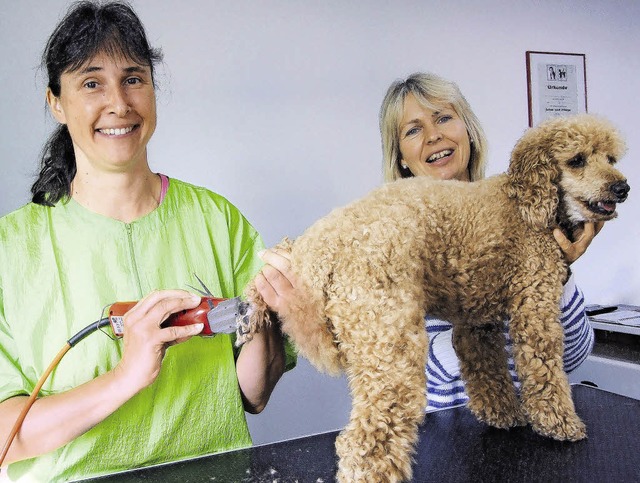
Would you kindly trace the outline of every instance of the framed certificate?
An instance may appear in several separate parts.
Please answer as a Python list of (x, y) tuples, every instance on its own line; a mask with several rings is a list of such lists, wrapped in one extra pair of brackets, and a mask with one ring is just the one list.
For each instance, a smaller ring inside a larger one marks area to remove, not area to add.
[(529, 126), (532, 127), (544, 120), (553, 117), (587, 112), (587, 96), (585, 54), (526, 51), (526, 58)]

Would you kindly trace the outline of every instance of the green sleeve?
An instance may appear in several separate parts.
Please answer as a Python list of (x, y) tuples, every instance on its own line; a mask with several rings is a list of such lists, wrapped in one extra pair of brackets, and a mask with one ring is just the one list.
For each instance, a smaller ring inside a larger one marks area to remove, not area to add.
[[(19, 395), (28, 395), (30, 391), (28, 382), (25, 377), (19, 363), (18, 350), (4, 315), (4, 298), (2, 284), (0, 284), (0, 403), (12, 397)], [(0, 280), (2, 279), (0, 273)]]

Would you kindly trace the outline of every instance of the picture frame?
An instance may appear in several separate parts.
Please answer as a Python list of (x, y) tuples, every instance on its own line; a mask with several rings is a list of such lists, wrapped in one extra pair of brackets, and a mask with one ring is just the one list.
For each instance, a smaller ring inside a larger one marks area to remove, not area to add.
[(532, 127), (549, 118), (553, 117), (583, 113), (587, 111), (586, 54), (573, 53), (526, 51), (526, 62), (529, 126)]

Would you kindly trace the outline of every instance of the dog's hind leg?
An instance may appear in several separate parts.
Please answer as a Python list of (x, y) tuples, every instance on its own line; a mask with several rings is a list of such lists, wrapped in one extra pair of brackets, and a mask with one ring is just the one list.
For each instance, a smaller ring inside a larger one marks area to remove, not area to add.
[(392, 313), (378, 314), (379, 307), (390, 307), (381, 301), (378, 309), (366, 307), (349, 307), (354, 320), (344, 320), (344, 327), (349, 327), (349, 332), (342, 332), (340, 348), (346, 356), (347, 372), (352, 399), (352, 409), (349, 423), (336, 439), (336, 449), (339, 460), (337, 480), (343, 483), (364, 482), (378, 483), (408, 481), (412, 474), (412, 458), (417, 440), (418, 426), (423, 419), (426, 403), (426, 380), (425, 371), (427, 340), (422, 313), (417, 305), (400, 307)]
[[(275, 313), (271, 311), (256, 287), (254, 278), (244, 287), (244, 298), (248, 305), (246, 309), (246, 313), (241, 313), (238, 321), (240, 325), (236, 342), (236, 347), (252, 340), (254, 334), (259, 332), (264, 328), (277, 321), (277, 317)], [(272, 249), (286, 253), (291, 253), (293, 242), (286, 237)]]
[(526, 424), (526, 418), (520, 407), (520, 403), (507, 365), (507, 354), (505, 348), (505, 338), (502, 331), (502, 323), (479, 326), (472, 326), (461, 323), (454, 325), (453, 334), (453, 344), (460, 363), (460, 369), (462, 378), (465, 383), (465, 389), (469, 398), (468, 407), (478, 420), (499, 428), (506, 428)]
[(521, 382), (521, 397), (522, 405), (534, 430), (540, 434), (560, 440), (576, 441), (586, 437), (585, 426), (576, 413), (571, 395), (571, 389), (564, 369), (563, 358), (563, 330), (559, 320), (559, 304), (554, 298), (551, 303), (540, 295), (551, 291), (539, 286), (522, 295), (520, 305), (514, 309), (510, 325), (510, 332), (514, 346), (514, 357), (518, 376)]
[[(244, 288), (244, 298), (248, 305), (246, 314), (241, 315), (236, 345), (239, 346), (252, 340), (254, 334), (273, 323), (281, 323), (281, 330), (291, 339), (297, 350), (313, 364), (318, 370), (336, 375), (342, 371), (341, 361), (333, 334), (324, 313), (325, 300), (322, 290), (317, 288), (313, 289), (301, 279), (296, 285), (287, 307), (282, 308), (279, 314), (274, 313), (267, 305), (257, 288), (254, 279)], [(289, 238), (285, 238), (272, 249), (284, 253), (291, 253), (293, 244)]]
[(270, 310), (252, 281), (245, 289), (245, 297), (250, 306), (249, 322), (241, 344), (250, 341), (255, 333), (279, 319), (282, 332), (287, 335), (299, 353), (310, 361), (319, 371), (337, 375), (342, 372), (342, 361), (332, 332), (323, 310), (324, 304), (322, 295), (309, 289), (302, 281), (295, 288), (295, 293), (288, 307), (277, 315)]

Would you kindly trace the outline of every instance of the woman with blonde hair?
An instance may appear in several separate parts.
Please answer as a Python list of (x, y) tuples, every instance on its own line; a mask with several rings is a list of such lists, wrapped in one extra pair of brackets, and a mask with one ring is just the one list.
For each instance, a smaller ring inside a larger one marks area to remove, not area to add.
[[(380, 112), (380, 128), (382, 140), (384, 180), (388, 182), (415, 176), (427, 176), (437, 179), (473, 182), (483, 178), (487, 161), (487, 142), (480, 122), (455, 83), (429, 73), (416, 73), (403, 80), (393, 82), (386, 93)], [(468, 400), (460, 374), (457, 357), (452, 345), (452, 326), (449, 322), (432, 318), (427, 314), (426, 327), (429, 337), (429, 352), (426, 370), (427, 381), (428, 410), (444, 408), (464, 403)], [(594, 335), (584, 310), (584, 297), (571, 274), (565, 284), (561, 304), (561, 320), (565, 334), (564, 364), (567, 372), (574, 370), (586, 359), (593, 346)], [(574, 234), (575, 242), (571, 242), (559, 229), (554, 229), (554, 235), (570, 264), (583, 254), (602, 225), (586, 224), (582, 231)], [(510, 353), (509, 368), (517, 388), (519, 384), (511, 351), (511, 343), (508, 332), (508, 321), (504, 323), (506, 350)]]
[(469, 181), (475, 181), (484, 177), (487, 158), (487, 141), (481, 125), (478, 119), (456, 84), (435, 75), (426, 73), (416, 73), (403, 80), (395, 81), (389, 88), (383, 102), (380, 115), (380, 126), (382, 139), (384, 162), (383, 168), (385, 182), (413, 176), (409, 168), (401, 163), (402, 155), (400, 149), (400, 132), (398, 128), (404, 115), (405, 100), (409, 95), (423, 106), (434, 111), (444, 104), (450, 105), (453, 110), (466, 126), (470, 143), (472, 147), (468, 163)]

